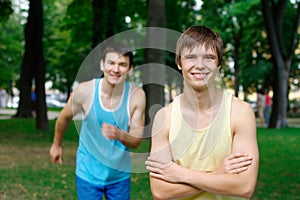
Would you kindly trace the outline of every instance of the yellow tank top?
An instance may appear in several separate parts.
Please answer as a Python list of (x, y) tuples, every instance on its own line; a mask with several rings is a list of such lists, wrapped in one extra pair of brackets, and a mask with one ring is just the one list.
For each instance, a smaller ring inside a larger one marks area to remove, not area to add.
[[(224, 158), (230, 155), (232, 146), (232, 137), (230, 123), (230, 116), (232, 96), (230, 93), (224, 92), (221, 104), (219, 110), (209, 126), (202, 129), (195, 129), (189, 126), (183, 119), (180, 106), (180, 96), (176, 97), (173, 102), (171, 114), (171, 119), (169, 136), (169, 140), (174, 161), (182, 166), (190, 169), (204, 171), (208, 172), (217, 170), (221, 165)], [(223, 196), (212, 194), (207, 192), (203, 192), (185, 199), (225, 200), (245, 199), (242, 198)]]

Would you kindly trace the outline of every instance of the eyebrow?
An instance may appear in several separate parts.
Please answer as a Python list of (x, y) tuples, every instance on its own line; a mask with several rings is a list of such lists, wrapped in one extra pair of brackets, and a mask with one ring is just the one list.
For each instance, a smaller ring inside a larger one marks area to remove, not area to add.
[(181, 57), (185, 57), (184, 58), (188, 56), (208, 56), (217, 57), (217, 55), (212, 53), (199, 54), (193, 53), (187, 53), (189, 54), (181, 55)]
[(203, 55), (208, 56), (210, 56), (215, 58), (216, 57), (218, 56), (215, 54), (208, 53)]
[(197, 56), (199, 54), (192, 53), (188, 53), (184, 55), (180, 55), (183, 57), (192, 56)]
[[(107, 62), (112, 63), (112, 62), (116, 63), (117, 61), (117, 59), (107, 59)], [(123, 62), (118, 62), (118, 64), (125, 65), (125, 64), (128, 65), (130, 64), (126, 62), (121, 61)]]

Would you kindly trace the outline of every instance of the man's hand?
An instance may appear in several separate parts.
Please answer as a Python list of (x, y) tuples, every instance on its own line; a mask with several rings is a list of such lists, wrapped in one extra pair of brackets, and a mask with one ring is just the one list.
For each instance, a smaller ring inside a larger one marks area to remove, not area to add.
[(120, 130), (116, 127), (113, 125), (105, 123), (103, 123), (102, 126), (101, 130), (104, 137), (111, 140), (117, 140), (119, 139), (118, 134), (120, 134)]
[[(169, 162), (167, 163), (162, 161), (158, 159), (155, 159), (151, 157), (148, 157), (147, 161), (145, 162), (146, 166), (146, 169), (150, 172), (150, 176), (169, 182), (173, 183), (177, 183), (181, 182), (180, 178), (184, 177), (185, 171), (185, 170), (189, 170), (173, 162)], [(225, 158), (222, 164), (221, 168), (211, 173), (222, 174), (237, 174), (246, 171), (251, 164), (252, 162), (252, 157), (247, 154), (239, 153), (234, 153), (236, 154), (232, 154)]]
[(227, 174), (225, 173), (232, 174), (238, 174), (243, 172), (246, 171), (251, 164), (252, 162), (252, 157), (245, 153), (234, 153), (236, 154), (232, 154), (225, 158), (222, 164), (221, 168), (217, 169), (219, 170), (214, 171), (214, 173), (221, 174)]
[(52, 161), (52, 162), (60, 164), (62, 164), (62, 146), (58, 146), (54, 144), (53, 143), (50, 149), (50, 157)]
[(146, 162), (145, 161), (146, 167), (146, 169), (150, 172), (150, 176), (169, 182), (173, 183), (177, 183), (180, 182), (180, 178), (182, 178), (184, 173), (185, 168), (173, 162), (166, 163), (166, 162), (156, 159), (154, 159), (150, 157), (149, 156)]

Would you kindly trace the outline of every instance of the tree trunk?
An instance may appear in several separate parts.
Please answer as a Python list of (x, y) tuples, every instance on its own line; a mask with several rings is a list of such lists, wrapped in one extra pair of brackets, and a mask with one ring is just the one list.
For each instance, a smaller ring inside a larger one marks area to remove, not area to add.
[[(298, 12), (295, 21), (293, 21), (294, 25), (293, 30), (287, 30), (292, 32), (292, 37), (287, 39), (288, 38), (284, 38), (283, 29), (284, 14), (286, 6), (287, 0), (280, 0), (275, 3), (273, 1), (265, 0), (261, 0), (262, 6), (263, 15), (267, 33), (272, 57), (273, 66), (276, 71), (275, 80), (273, 84), (273, 88), (274, 92), (272, 109), (271, 120), (268, 128), (280, 128), (288, 126), (287, 119), (287, 106), (288, 98), (287, 100), (288, 92), (288, 80), (291, 66), (292, 56), (296, 47), (298, 42), (297, 40), (296, 33), (299, 23), (300, 8), (298, 8)], [(289, 44), (289, 41), (291, 41), (288, 49), (285, 44), (285, 43)]]
[[(146, 108), (146, 119), (145, 134), (150, 137), (151, 133), (152, 121), (154, 116), (158, 109), (164, 105), (164, 89), (165, 77), (165, 73), (163, 69), (160, 64), (165, 64), (165, 58), (163, 50), (148, 48), (150, 49), (145, 49), (145, 62), (148, 66), (142, 71), (143, 87), (146, 94), (147, 103)], [(163, 28), (165, 27), (165, 0), (148, 0), (148, 27), (161, 27), (161, 29), (153, 29), (149, 28), (147, 31), (147, 40), (148, 44), (159, 44), (158, 46), (161, 46), (161, 44), (165, 44), (165, 33)], [(154, 46), (150, 45), (148, 46)]]
[(21, 69), (20, 84), (20, 97), (19, 104), (16, 115), (13, 117), (22, 118), (30, 118), (32, 117), (31, 108), (31, 91), (33, 76), (33, 72), (34, 72), (32, 63), (33, 59), (33, 39), (34, 41), (33, 34), (33, 25), (34, 27), (32, 13), (34, 12), (34, 8), (30, 4), (28, 17), (27, 22), (25, 26), (24, 32), (25, 42), (25, 49), (23, 57)]
[(95, 47), (101, 42), (105, 39), (103, 33), (106, 29), (105, 6), (105, 0), (93, 0), (93, 16), (94, 14), (93, 23), (93, 47)]
[(47, 110), (45, 96), (45, 67), (43, 47), (42, 38), (43, 40), (43, 5), (42, 0), (30, 0), (30, 7), (33, 7), (33, 11), (31, 17), (33, 21), (34, 27), (32, 31), (34, 40), (33, 41), (33, 46), (32, 53), (33, 51), (32, 63), (34, 71), (35, 82), (36, 86), (35, 88), (36, 96), (36, 128), (40, 130), (50, 130), (49, 122), (47, 116)]
[(119, 20), (117, 21), (121, 20), (119, 19), (116, 19), (117, 14), (116, 16), (117, 10), (117, 2), (119, 1), (115, 0), (110, 0), (106, 3), (108, 3), (109, 19), (111, 20), (107, 20), (107, 25), (106, 38), (108, 38), (114, 35), (115, 33), (114, 28), (116, 24), (116, 21)]
[(20, 100), (18, 110), (15, 117), (24, 118), (32, 117), (31, 108), (31, 95), (32, 81), (35, 80), (36, 104), (35, 110), (36, 112), (36, 128), (43, 130), (49, 130), (50, 126), (47, 117), (47, 112), (45, 98), (45, 70), (43, 48), (42, 42), (43, 32), (43, 13), (42, 0), (30, 0), (29, 12), (26, 26), (25, 27), (25, 52), (23, 58), (21, 73), (20, 84), (21, 82), (20, 91)]
[[(281, 70), (276, 70), (276, 73), (274, 77), (273, 92), (273, 97), (272, 112), (270, 122), (268, 126), (270, 128), (279, 128), (286, 127), (288, 126), (287, 117), (287, 98), (288, 80), (288, 76), (289, 78), (288, 72), (284, 70), (280, 73), (278, 72)], [(279, 67), (275, 67), (276, 69)]]

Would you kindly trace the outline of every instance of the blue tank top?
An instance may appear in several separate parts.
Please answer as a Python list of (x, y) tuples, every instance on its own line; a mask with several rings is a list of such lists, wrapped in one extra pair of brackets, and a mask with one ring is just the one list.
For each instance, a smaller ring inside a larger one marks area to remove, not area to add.
[(129, 119), (130, 115), (129, 108), (129, 95), (131, 88), (130, 82), (125, 82), (123, 94), (119, 105), (113, 110), (109, 110), (103, 107), (101, 103), (101, 87), (102, 79), (95, 79), (95, 95), (90, 110), (82, 122), (79, 139), (79, 144), (77, 152), (76, 165), (76, 175), (85, 180), (91, 183), (103, 186), (121, 181), (130, 178), (131, 166), (130, 150), (118, 140), (109, 140), (104, 137), (101, 132), (102, 122), (114, 125), (123, 131), (128, 132), (129, 126)]

